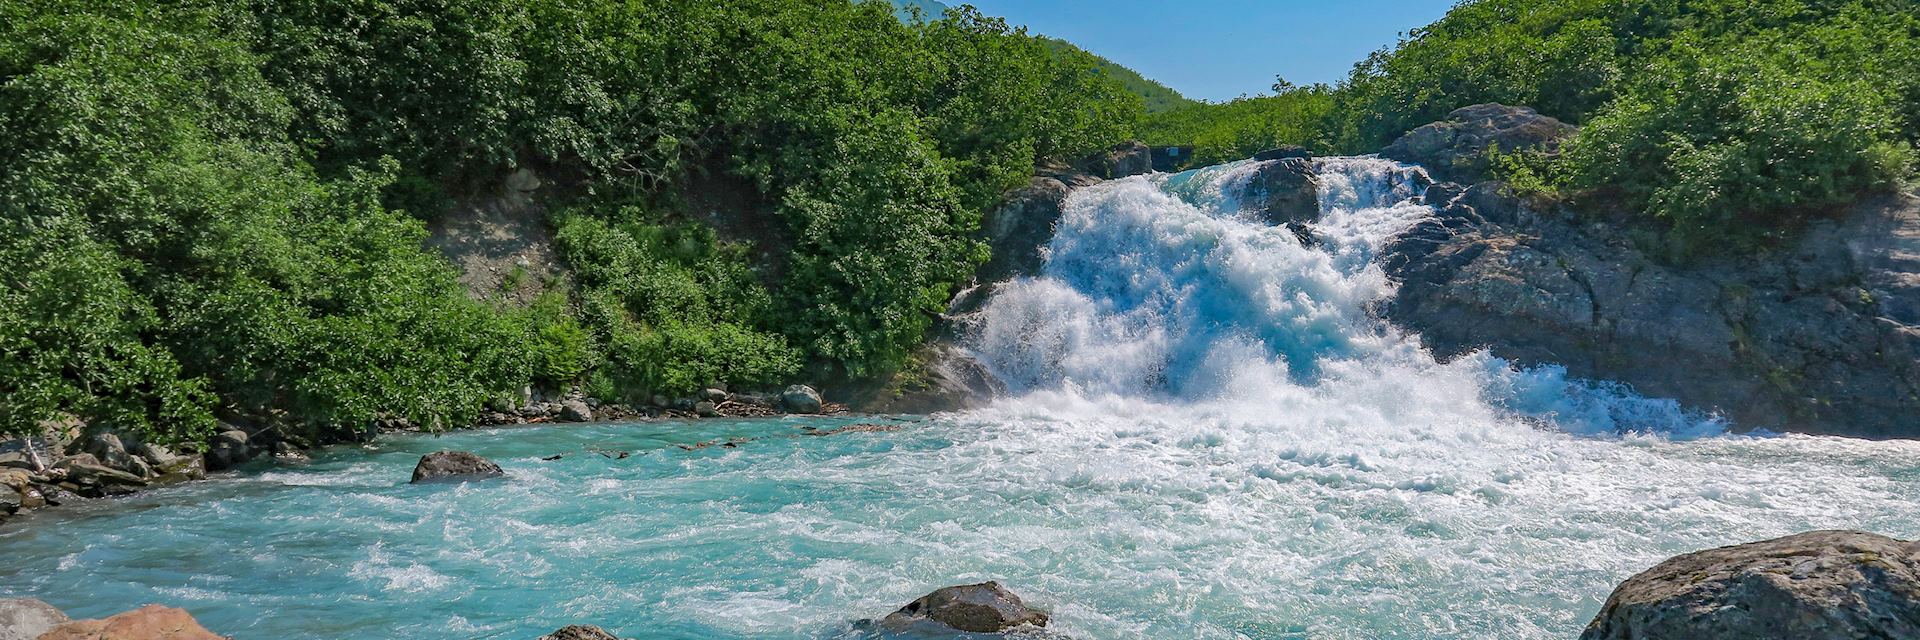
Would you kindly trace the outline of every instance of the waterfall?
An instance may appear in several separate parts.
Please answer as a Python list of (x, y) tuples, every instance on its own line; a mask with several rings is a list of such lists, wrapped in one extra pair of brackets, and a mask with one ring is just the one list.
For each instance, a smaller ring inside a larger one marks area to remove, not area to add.
[(1062, 391), (1080, 398), (1134, 399), (1165, 403), (1234, 403), (1268, 407), (1338, 398), (1343, 403), (1318, 407), (1328, 411), (1404, 406), (1412, 398), (1434, 397), (1436, 405), (1412, 407), (1398, 418), (1451, 421), (1461, 411), (1556, 425), (1569, 431), (1599, 433), (1649, 431), (1686, 435), (1719, 433), (1720, 421), (1684, 411), (1671, 401), (1642, 398), (1620, 385), (1567, 379), (1562, 367), (1519, 368), (1481, 352), (1440, 364), (1419, 345), (1418, 337), (1396, 329), (1372, 312), (1396, 287), (1375, 260), (1394, 236), (1435, 213), (1419, 199), (1429, 180), (1421, 168), (1373, 157), (1320, 158), (1312, 165), (1320, 204), (1310, 243), (1293, 230), (1264, 223), (1242, 200), (1250, 182), (1267, 163), (1243, 161), (1179, 173), (1130, 177), (1080, 189), (1066, 200), (1041, 273), (1000, 286), (969, 331), (971, 352), (1017, 396)]

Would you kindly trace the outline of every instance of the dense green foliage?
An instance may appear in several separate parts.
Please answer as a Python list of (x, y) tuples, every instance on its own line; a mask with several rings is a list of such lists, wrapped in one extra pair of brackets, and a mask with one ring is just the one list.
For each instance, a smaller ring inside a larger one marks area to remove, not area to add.
[(1191, 145), (1195, 148), (1188, 162), (1194, 165), (1207, 165), (1250, 157), (1260, 151), (1288, 145), (1298, 145), (1323, 153), (1331, 150), (1334, 144), (1327, 126), (1333, 116), (1334, 98), (1333, 89), (1322, 85), (1290, 90), (1278, 95), (1240, 98), (1223, 103), (1198, 103), (1151, 115), (1142, 122), (1140, 132), (1142, 140), (1151, 145)]
[[(289, 1), (148, 0), (116, 4), (58, 0), (0, 0), (0, 260), (0, 432), (19, 433), (62, 415), (164, 442), (191, 439), (223, 416), (285, 410), (316, 430), (355, 430), (383, 414), (430, 426), (456, 424), (527, 386), (588, 381), (605, 393), (683, 392), (710, 382), (772, 383), (813, 365), (821, 372), (878, 373), (898, 364), (926, 331), (930, 315), (985, 251), (972, 237), (981, 211), (1045, 157), (1073, 157), (1124, 138), (1143, 107), (1087, 55), (1068, 55), (972, 10), (927, 24), (901, 24), (886, 4), (789, 0), (546, 0), (513, 4), (472, 0)], [(579, 199), (555, 218), (559, 248), (576, 276), (527, 308), (470, 299), (446, 262), (423, 248), (424, 225), (454, 200), (484, 194), (514, 167), (532, 167)], [(673, 210), (686, 175), (697, 167), (741, 176), (791, 240), (778, 282), (761, 282), (742, 248)]]
[(1909, 173), (1920, 122), (1920, 4), (1906, 0), (1467, 0), (1434, 23), (1360, 62), (1323, 107), (1320, 95), (1300, 91), (1155, 115), (1142, 127), (1152, 143), (1191, 143), (1231, 158), (1283, 143), (1350, 153), (1375, 151), (1401, 134), (1467, 105), (1489, 102), (1526, 105), (1584, 128), (1563, 158), (1548, 162), (1520, 159), (1533, 186), (1587, 203), (1646, 212), (1672, 226), (1675, 243), (1686, 250), (1755, 245), (1790, 232), (1804, 218)]
[(470, 417), (486, 396), (524, 376), (526, 364), (512, 347), (524, 333), (521, 321), (466, 299), (445, 262), (421, 252), (420, 223), (380, 208), (376, 196), (392, 168), (389, 162), (334, 180), (319, 180), (284, 134), (292, 111), (258, 71), (258, 59), (237, 43), (216, 37), (221, 23), (213, 12), (183, 10), (157, 15), (133, 7), (104, 9), (87, 3), (6, 4), (0, 22), (0, 115), (0, 255), (8, 256), (0, 281), (0, 394), (7, 398), (0, 428), (13, 433), (64, 413), (161, 441), (189, 438), (213, 426), (215, 393), (241, 410), (282, 407), (326, 425), (388, 413), (426, 420)]

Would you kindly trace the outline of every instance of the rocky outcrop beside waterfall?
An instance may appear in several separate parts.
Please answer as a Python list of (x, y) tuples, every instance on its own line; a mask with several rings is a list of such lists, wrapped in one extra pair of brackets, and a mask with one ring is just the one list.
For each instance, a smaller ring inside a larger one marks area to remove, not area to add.
[(1422, 165), (1435, 177), (1443, 180), (1469, 182), (1484, 178), (1490, 161), (1488, 148), (1496, 147), (1505, 152), (1526, 151), (1550, 154), (1557, 153), (1561, 142), (1575, 132), (1575, 128), (1554, 118), (1542, 115), (1530, 108), (1488, 103), (1460, 108), (1450, 113), (1446, 120), (1425, 125), (1406, 134), (1381, 151), (1381, 157)]
[(1814, 223), (1793, 245), (1764, 254), (1714, 258), (1679, 266), (1647, 255), (1634, 243), (1632, 224), (1525, 205), (1496, 182), (1465, 186), (1443, 183), (1426, 191), (1438, 215), (1399, 237), (1387, 250), (1382, 266), (1403, 284), (1384, 310), (1388, 318), (1419, 333), (1425, 344), (1443, 358), (1481, 348), (1521, 364), (1562, 364), (1579, 377), (1626, 382), (1645, 395), (1670, 398), (1731, 417), (1737, 426), (1874, 437), (1920, 437), (1920, 314), (1920, 199), (1890, 195), (1863, 201), (1840, 218)]
[(1614, 591), (1581, 636), (1582, 640), (1649, 640), (1675, 638), (1702, 640), (1752, 640), (1818, 638), (1920, 638), (1920, 544), (1854, 531), (1815, 531), (1766, 541), (1695, 552), (1672, 558), (1625, 581)]

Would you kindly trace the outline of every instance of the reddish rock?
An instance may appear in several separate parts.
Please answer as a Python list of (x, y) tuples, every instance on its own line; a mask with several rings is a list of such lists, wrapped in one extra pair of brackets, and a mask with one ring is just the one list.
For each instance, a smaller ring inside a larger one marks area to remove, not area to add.
[(203, 627), (184, 610), (156, 605), (148, 606), (102, 619), (69, 622), (56, 627), (40, 636), (38, 640), (228, 640)]

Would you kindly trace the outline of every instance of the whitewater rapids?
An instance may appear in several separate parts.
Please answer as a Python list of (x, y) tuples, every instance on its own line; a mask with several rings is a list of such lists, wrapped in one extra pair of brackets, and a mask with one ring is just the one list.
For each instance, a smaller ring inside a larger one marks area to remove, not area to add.
[[(1373, 261), (1391, 236), (1424, 217), (1418, 169), (1367, 157), (1318, 161), (1322, 203), (1316, 247), (1243, 211), (1237, 197), (1259, 165), (1248, 161), (1183, 174), (1134, 177), (1085, 188), (1069, 199), (1042, 272), (1001, 287), (969, 328), (968, 348), (1010, 387), (1010, 395), (979, 411), (900, 420), (903, 430), (792, 438), (805, 426), (827, 429), (849, 421), (818, 418), (546, 427), (386, 439), (370, 450), (325, 452), (312, 465), (160, 490), (130, 499), (36, 512), (0, 530), (0, 595), (34, 595), (85, 617), (159, 601), (187, 608), (211, 628), (243, 638), (531, 638), (571, 622), (597, 623), (629, 638), (871, 638), (852, 620), (879, 616), (938, 586), (996, 578), (1053, 614), (1055, 629), (1075, 639), (1574, 638), (1615, 583), (1675, 553), (1819, 528), (1859, 528), (1904, 538), (1920, 537), (1920, 444), (1816, 437), (1728, 435), (1722, 421), (1612, 385), (1571, 380), (1555, 367), (1521, 371), (1482, 353), (1442, 364), (1369, 312), (1394, 288)], [(501, 462), (510, 480), (448, 487), (407, 486), (407, 471), (422, 452), (467, 448)], [(762, 438), (732, 448), (675, 446), (737, 436)], [(626, 460), (593, 455), (588, 449), (633, 450)]]

